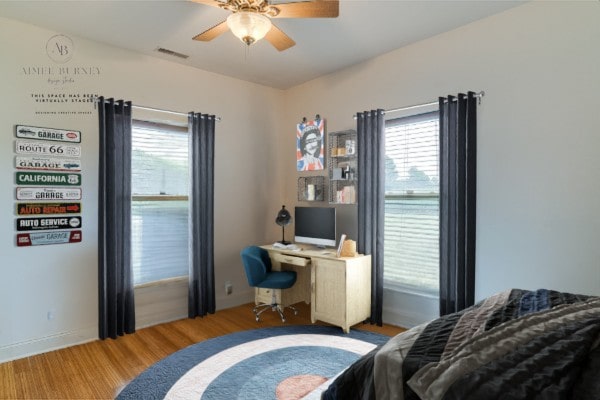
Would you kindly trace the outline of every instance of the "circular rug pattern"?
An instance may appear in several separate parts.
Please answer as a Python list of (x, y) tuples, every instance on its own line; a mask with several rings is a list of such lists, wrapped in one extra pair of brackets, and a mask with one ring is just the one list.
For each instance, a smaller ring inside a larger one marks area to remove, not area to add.
[(354, 330), (345, 335), (340, 328), (325, 326), (290, 326), (266, 328), (240, 332), (211, 339), (195, 344), (176, 352), (148, 368), (121, 391), (116, 400), (145, 399), (196, 399), (205, 400), (238, 399), (283, 400), (300, 399), (337, 375), (353, 362), (379, 345), (385, 343), (390, 337), (376, 333)]

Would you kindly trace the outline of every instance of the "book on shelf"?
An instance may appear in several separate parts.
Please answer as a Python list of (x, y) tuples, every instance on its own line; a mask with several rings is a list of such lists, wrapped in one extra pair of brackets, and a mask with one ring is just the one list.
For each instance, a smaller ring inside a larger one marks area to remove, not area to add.
[(349, 186), (345, 186), (341, 189), (336, 192), (336, 202), (339, 203), (351, 204), (356, 202), (356, 191), (354, 186), (352, 185), (347, 185)]

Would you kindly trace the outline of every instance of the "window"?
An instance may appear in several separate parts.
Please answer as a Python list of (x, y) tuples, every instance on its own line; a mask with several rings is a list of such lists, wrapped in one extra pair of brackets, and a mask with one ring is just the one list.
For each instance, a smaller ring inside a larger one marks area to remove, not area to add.
[(420, 292), (437, 295), (439, 291), (439, 127), (438, 112), (424, 114), (386, 121), (385, 190), (384, 264), (384, 286), (389, 287), (399, 287)]
[(187, 128), (139, 121), (134, 120), (132, 132), (132, 263), (135, 285), (176, 277), (188, 276), (188, 139)]

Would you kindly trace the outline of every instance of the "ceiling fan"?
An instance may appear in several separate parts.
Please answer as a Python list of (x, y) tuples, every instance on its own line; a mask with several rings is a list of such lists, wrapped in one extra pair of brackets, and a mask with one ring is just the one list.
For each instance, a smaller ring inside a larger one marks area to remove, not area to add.
[(282, 51), (294, 46), (295, 42), (271, 22), (271, 18), (336, 18), (339, 14), (339, 0), (321, 0), (286, 2), (263, 0), (192, 0), (192, 1), (232, 11), (231, 15), (225, 20), (192, 38), (199, 41), (210, 41), (230, 29), (239, 39), (249, 46), (264, 37), (269, 42), (278, 50)]

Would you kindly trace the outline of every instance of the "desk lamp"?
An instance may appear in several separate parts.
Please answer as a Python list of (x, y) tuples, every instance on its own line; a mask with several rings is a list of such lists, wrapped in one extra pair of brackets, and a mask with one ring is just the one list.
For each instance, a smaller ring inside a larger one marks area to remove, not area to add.
[(282, 205), (282, 209), (278, 212), (275, 222), (276, 222), (276, 224), (282, 227), (282, 240), (278, 242), (284, 245), (292, 244), (290, 243), (292, 242), (285, 241), (284, 227), (292, 222), (292, 217), (288, 210), (285, 209), (285, 205)]

